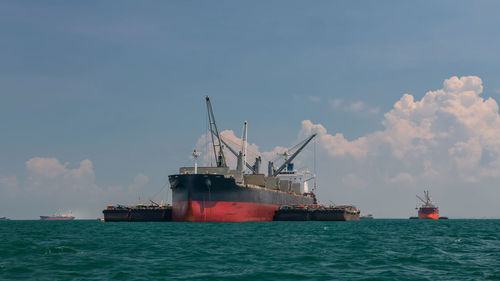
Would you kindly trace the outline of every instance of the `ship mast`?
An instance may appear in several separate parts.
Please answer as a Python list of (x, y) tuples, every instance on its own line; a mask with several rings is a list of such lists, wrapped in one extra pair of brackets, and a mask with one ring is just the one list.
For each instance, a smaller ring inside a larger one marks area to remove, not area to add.
[[(225, 148), (229, 149), (229, 151), (237, 157), (238, 157), (239, 154), (222, 138), (220, 138), (220, 141), (224, 144)], [(248, 162), (244, 161), (244, 163), (248, 169), (250, 169), (254, 174), (259, 172), (252, 166)], [(214, 134), (216, 133), (212, 131), (212, 134)]]
[[(214, 153), (214, 157), (216, 157), (217, 168), (218, 167), (227, 167), (226, 161), (225, 158), (223, 151), (223, 147), (220, 140), (221, 140), (220, 136), (215, 119), (215, 118), (210, 100), (209, 96), (206, 96), (206, 102), (209, 121), (210, 127), (210, 131), (212, 132), (211, 137)], [(217, 143), (216, 142), (214, 138), (214, 134), (216, 135)]]
[[(244, 121), (244, 125), (243, 132), (241, 148), (242, 150), (242, 163), (244, 163), (246, 164), (247, 144), (247, 121)], [(243, 166), (242, 164), (242, 169), (244, 170)]]

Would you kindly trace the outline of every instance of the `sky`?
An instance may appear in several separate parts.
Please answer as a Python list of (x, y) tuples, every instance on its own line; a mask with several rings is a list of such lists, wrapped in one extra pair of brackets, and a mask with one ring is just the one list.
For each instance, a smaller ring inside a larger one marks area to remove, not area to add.
[(271, 159), (315, 131), (319, 137), (296, 159), (296, 166), (316, 172), (319, 201), (326, 204), (354, 204), (364, 213), (371, 213), (376, 217), (405, 218), (416, 214), (417, 195), (428, 189), (439, 206), (441, 215), (458, 218), (500, 218), (500, 116), (498, 110), (500, 95), (500, 22), (499, 1), (81, 1), (0, 1), (0, 215), (16, 219), (36, 219), (41, 215), (71, 211), (79, 218), (98, 218), (107, 204), (134, 204), (140, 200), (171, 200), (168, 185), (168, 175), (177, 173), (179, 167), (193, 165), (192, 152), (196, 147), (208, 158), (204, 141), (207, 124), (204, 97), (210, 95), (218, 124), (226, 137), (239, 141), (244, 120), (248, 121), (248, 140), (253, 153)]

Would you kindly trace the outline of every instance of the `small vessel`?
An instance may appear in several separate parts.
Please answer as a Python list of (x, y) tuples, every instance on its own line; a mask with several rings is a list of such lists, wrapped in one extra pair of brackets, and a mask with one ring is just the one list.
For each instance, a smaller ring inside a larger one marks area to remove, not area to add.
[(409, 219), (439, 219), (439, 210), (437, 206), (432, 203), (431, 198), (429, 194), (429, 191), (424, 191), (424, 199), (417, 195), (417, 198), (423, 203), (418, 209), (418, 217), (412, 217)]
[(360, 219), (374, 219), (373, 215), (371, 214), (364, 214), (360, 216)]
[(69, 214), (57, 214), (50, 216), (40, 216), (40, 220), (74, 220), (75, 218), (71, 212), (67, 213)]
[(9, 218), (5, 217), (0, 217), (0, 221), (4, 221), (11, 220)]
[(145, 222), (168, 221), (172, 221), (172, 206), (169, 205), (159, 204), (153, 201), (149, 201), (152, 203), (149, 205), (144, 205), (140, 203), (137, 205), (128, 206), (122, 205), (110, 205), (103, 211), (104, 217), (103, 221), (108, 222)]

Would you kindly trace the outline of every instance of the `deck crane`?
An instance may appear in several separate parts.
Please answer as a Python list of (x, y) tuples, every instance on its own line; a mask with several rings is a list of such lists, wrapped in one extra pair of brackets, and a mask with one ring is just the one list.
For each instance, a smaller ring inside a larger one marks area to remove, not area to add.
[[(211, 133), (212, 131), (211, 137), (214, 153), (214, 155), (216, 158), (217, 167), (227, 167), (225, 156), (224, 154), (220, 136), (213, 111), (209, 96), (206, 96), (206, 103), (210, 128)], [(215, 135), (217, 139), (217, 143), (215, 142), (214, 135)]]
[(425, 200), (420, 197), (421, 196), (416, 195), (417, 198), (422, 201), (425, 205), (426, 206), (433, 206), (429, 193), (429, 191), (424, 191), (425, 199)]
[[(287, 165), (293, 161), (293, 160), (303, 149), (317, 134), (313, 134), (304, 141), (304, 145), (303, 143), (298, 150), (294, 153), (275, 171), (274, 170), (273, 176), (277, 176)], [(286, 153), (287, 155), (288, 157), (288, 153)]]

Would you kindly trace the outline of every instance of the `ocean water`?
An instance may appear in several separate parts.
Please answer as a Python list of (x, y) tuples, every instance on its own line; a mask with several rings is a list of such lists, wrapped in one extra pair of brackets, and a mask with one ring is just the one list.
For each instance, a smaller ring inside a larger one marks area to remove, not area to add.
[(432, 221), (375, 219), (356, 222), (276, 222), (254, 223), (106, 223), (95, 221), (0, 221), (0, 280), (500, 280), (500, 220), (448, 220)]

